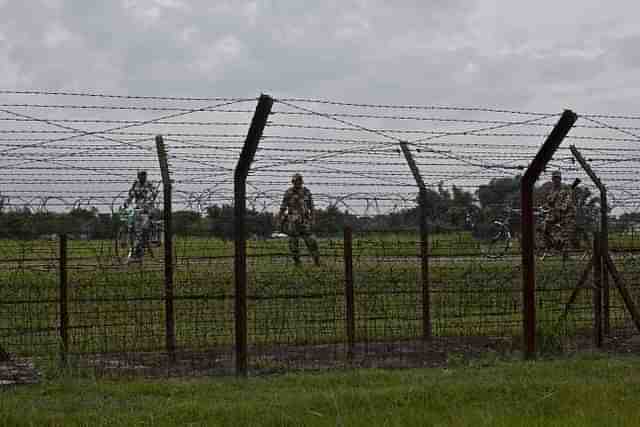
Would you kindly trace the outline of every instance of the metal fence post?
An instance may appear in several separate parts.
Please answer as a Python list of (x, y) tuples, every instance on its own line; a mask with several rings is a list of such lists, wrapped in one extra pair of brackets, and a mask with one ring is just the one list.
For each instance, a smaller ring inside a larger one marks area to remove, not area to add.
[(352, 230), (348, 225), (344, 229), (344, 246), (345, 290), (346, 326), (347, 344), (347, 356), (350, 361), (352, 360), (354, 354), (355, 338), (355, 301), (353, 275), (353, 262), (352, 239)]
[[(608, 211), (607, 192), (606, 188), (585, 159), (574, 145), (570, 145), (570, 150), (587, 174), (598, 188), (600, 192), (600, 244), (601, 258), (604, 259), (604, 254), (608, 254)], [(608, 267), (606, 262), (602, 262), (602, 272), (603, 310), (603, 333), (608, 336), (610, 332), (610, 292)]]
[(521, 241), (523, 284), (523, 321), (524, 355), (528, 360), (536, 357), (536, 331), (535, 282), (535, 256), (534, 252), (535, 242), (535, 234), (533, 210), (533, 195), (534, 185), (546, 165), (550, 160), (562, 141), (577, 119), (577, 115), (569, 110), (565, 110), (557, 123), (543, 144), (521, 179)]
[(68, 285), (67, 262), (67, 235), (62, 233), (59, 237), (59, 330), (61, 341), (61, 361), (66, 364), (69, 347), (68, 324), (69, 326), (68, 309)]
[(419, 189), (419, 222), (420, 244), (421, 274), (422, 296), (422, 336), (423, 340), (428, 341), (432, 339), (432, 327), (430, 311), (430, 291), (429, 268), (429, 236), (427, 220), (427, 198), (426, 187), (406, 141), (401, 141), (400, 144), (401, 149), (414, 178)]
[(422, 314), (423, 320), (423, 339), (428, 341), (432, 339), (432, 327), (430, 310), (431, 306), (430, 297), (429, 259), (429, 243), (427, 217), (427, 204), (426, 191), (423, 187), (420, 192), (420, 220), (419, 224), (420, 232), (420, 248), (421, 270), (423, 310)]
[(602, 275), (603, 271), (602, 267), (603, 261), (601, 249), (600, 233), (594, 233), (593, 246), (593, 292), (592, 296), (594, 320), (594, 345), (598, 348), (602, 348), (603, 336), (602, 307)]
[(156, 146), (163, 184), (163, 200), (164, 204), (163, 208), (164, 222), (164, 265), (165, 287), (165, 344), (169, 359), (172, 363), (176, 361), (176, 356), (175, 352), (176, 348), (175, 320), (174, 297), (174, 287), (173, 278), (174, 274), (173, 257), (172, 209), (172, 185), (169, 170), (166, 150), (162, 135), (156, 135)]
[(247, 376), (248, 365), (247, 312), (247, 292), (246, 227), (246, 180), (261, 137), (273, 104), (273, 100), (270, 96), (262, 94), (260, 97), (244, 144), (234, 173), (234, 270), (235, 292), (235, 336), (236, 376)]

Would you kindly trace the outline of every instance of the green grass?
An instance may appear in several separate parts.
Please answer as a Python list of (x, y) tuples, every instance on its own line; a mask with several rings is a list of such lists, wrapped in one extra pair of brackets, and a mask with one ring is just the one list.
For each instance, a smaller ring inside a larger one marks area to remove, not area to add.
[[(161, 351), (164, 345), (164, 290), (162, 264), (157, 262), (128, 268), (113, 263), (103, 242), (71, 241), (69, 248), (69, 289), (70, 351), (79, 353), (123, 351)], [(286, 254), (286, 241), (253, 241), (249, 250), (265, 256), (249, 258), (248, 313), (250, 343), (285, 344), (340, 342), (345, 340), (344, 277), (341, 240), (320, 240), (325, 263), (320, 269), (307, 264), (302, 268), (294, 268), (288, 258), (271, 254)], [(510, 337), (520, 334), (522, 322), (521, 270), (518, 259), (489, 260), (479, 257), (431, 259), (430, 270), (433, 332), (438, 336), (478, 335)], [(397, 340), (418, 337), (422, 328), (420, 268), (415, 236), (390, 234), (377, 236), (359, 236), (354, 243), (354, 271), (356, 334), (358, 340)], [(175, 274), (175, 312), (178, 348), (197, 349), (232, 345), (234, 338), (234, 294), (232, 244), (218, 240), (178, 239), (176, 247), (179, 254)], [(11, 353), (51, 355), (59, 348), (58, 275), (55, 259), (53, 265), (31, 262), (0, 263), (0, 341)], [(578, 263), (560, 264), (557, 260), (550, 259), (538, 263), (538, 317), (541, 332), (552, 335), (553, 342), (591, 325), (591, 292), (583, 290), (565, 325), (555, 325), (583, 267)], [(56, 242), (5, 242), (3, 247), (11, 247), (12, 257), (55, 252)], [(458, 242), (468, 242), (469, 234), (452, 234), (436, 239), (440, 248), (455, 252)], [(617, 322), (626, 322), (617, 292), (612, 292), (616, 308), (612, 311)], [(620, 264), (622, 272), (639, 270), (633, 261)], [(212, 258), (196, 259), (195, 254)]]
[(43, 384), (0, 390), (0, 425), (5, 426), (231, 426), (467, 426), (545, 426), (640, 426), (640, 360), (636, 358), (611, 358), (595, 355), (571, 360), (519, 362), (484, 359), (443, 369), (381, 370), (294, 374), (238, 380), (232, 378), (220, 379), (109, 381), (62, 377)]

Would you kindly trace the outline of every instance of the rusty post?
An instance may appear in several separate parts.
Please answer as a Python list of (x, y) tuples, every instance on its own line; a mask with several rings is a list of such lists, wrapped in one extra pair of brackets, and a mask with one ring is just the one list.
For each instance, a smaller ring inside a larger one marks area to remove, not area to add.
[(426, 207), (427, 203), (426, 192), (425, 188), (420, 190), (420, 220), (419, 224), (420, 234), (420, 248), (421, 270), (422, 292), (422, 306), (423, 330), (422, 334), (425, 341), (432, 340), (432, 327), (430, 311), (431, 306), (430, 297), (429, 259), (429, 246), (428, 229)]
[[(610, 295), (609, 272), (607, 263), (603, 261), (602, 264), (602, 280), (603, 302), (603, 332), (607, 337), (610, 333)], [(608, 239), (609, 239), (608, 226), (608, 208), (607, 195), (606, 190), (601, 192), (601, 241), (600, 246), (601, 254), (608, 254), (609, 250)]]
[(633, 299), (628, 290), (622, 276), (618, 271), (609, 253), (603, 253), (604, 261), (607, 265), (609, 271), (617, 287), (630, 314), (638, 332), (640, 332), (640, 313), (637, 309), (633, 300)]
[[(586, 160), (574, 145), (570, 145), (570, 149), (573, 155), (600, 191), (600, 247), (601, 254), (608, 254), (608, 213), (607, 192), (606, 188), (592, 169)], [(606, 262), (602, 262), (602, 280), (603, 302), (603, 330), (605, 335), (609, 335), (610, 331), (610, 290), (608, 268)]]
[(602, 304), (602, 259), (600, 235), (596, 232), (594, 235), (593, 246), (593, 291), (592, 295), (594, 319), (594, 344), (596, 348), (601, 348), (603, 341)]
[(165, 345), (170, 362), (175, 364), (176, 358), (176, 344), (175, 321), (174, 296), (174, 273), (172, 221), (172, 183), (171, 181), (166, 150), (162, 135), (157, 135), (155, 141), (163, 185), (163, 196), (164, 236), (164, 265), (165, 287)]
[(400, 144), (403, 154), (419, 189), (419, 222), (420, 244), (421, 275), (422, 299), (422, 337), (424, 341), (430, 341), (432, 338), (432, 327), (430, 309), (430, 289), (429, 266), (429, 236), (427, 220), (427, 198), (426, 187), (419, 170), (414, 160), (411, 152), (406, 142), (401, 140)]
[(273, 100), (270, 96), (262, 94), (260, 97), (234, 173), (234, 270), (235, 292), (235, 334), (236, 376), (246, 377), (248, 372), (248, 359), (247, 276), (246, 241), (246, 180), (261, 137), (273, 104)]
[(355, 342), (355, 301), (354, 288), (353, 267), (352, 230), (350, 226), (345, 226), (344, 231), (344, 247), (345, 289), (346, 323), (347, 347), (347, 356), (350, 362), (353, 358)]
[(593, 255), (586, 265), (586, 266), (569, 298), (562, 315), (560, 316), (559, 321), (560, 322), (565, 319), (568, 315), (572, 305), (574, 304), (579, 292), (585, 285), (593, 267), (594, 257), (593, 259)]
[(68, 247), (66, 234), (61, 234), (59, 237), (59, 311), (60, 315), (59, 322), (59, 329), (61, 341), (61, 360), (63, 364), (66, 363), (69, 346), (68, 325), (69, 327), (68, 308), (68, 286), (67, 263), (67, 251)]
[(565, 110), (557, 123), (545, 141), (526, 171), (521, 180), (521, 239), (523, 282), (523, 323), (524, 355), (526, 359), (536, 358), (536, 335), (535, 278), (535, 257), (534, 253), (535, 243), (535, 234), (533, 208), (533, 192), (535, 183), (545, 167), (577, 119), (577, 115), (569, 110)]

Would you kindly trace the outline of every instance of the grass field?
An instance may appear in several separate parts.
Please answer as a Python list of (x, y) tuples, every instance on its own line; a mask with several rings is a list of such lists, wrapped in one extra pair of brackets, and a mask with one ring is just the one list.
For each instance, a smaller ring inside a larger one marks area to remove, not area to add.
[[(164, 294), (162, 258), (158, 255), (143, 266), (121, 266), (113, 257), (110, 242), (69, 241), (68, 292), (70, 351), (81, 354), (92, 353), (161, 351), (164, 347)], [(345, 311), (343, 250), (340, 239), (321, 239), (324, 266), (295, 268), (287, 256), (286, 240), (249, 241), (249, 342), (264, 345), (288, 345), (337, 343), (345, 341)], [(521, 333), (522, 311), (520, 259), (516, 256), (497, 260), (488, 260), (479, 254), (480, 246), (470, 235), (462, 233), (432, 237), (433, 257), (430, 262), (431, 316), (435, 336), (487, 336), (516, 337)], [(413, 235), (380, 233), (356, 237), (354, 244), (354, 270), (356, 337), (359, 341), (393, 341), (420, 337), (422, 325), (422, 291), (418, 244)], [(56, 242), (29, 242), (3, 241), (0, 265), (0, 343), (16, 354), (54, 355), (60, 347), (59, 326), (59, 280)], [(218, 240), (176, 239), (175, 310), (177, 346), (183, 349), (200, 349), (232, 345), (234, 337), (233, 243)], [(584, 290), (564, 323), (557, 322), (584, 266), (578, 259), (562, 265), (557, 258), (538, 263), (538, 317), (540, 330), (553, 336), (555, 345), (564, 337), (591, 326), (591, 292)], [(627, 326), (629, 320), (618, 297), (614, 292), (612, 315), (613, 326)], [(620, 268), (627, 274), (638, 271), (634, 257)]]
[(224, 379), (121, 380), (112, 381), (58, 377), (39, 385), (0, 389), (0, 425), (8, 427), (17, 426), (235, 426), (475, 426), (509, 427), (518, 426), (640, 426), (640, 358), (616, 358), (595, 354), (567, 360), (531, 362), (502, 361), (492, 358), (476, 360), (469, 364), (452, 365), (445, 369), (367, 370), (315, 374), (311, 373), (249, 378), (248, 380)]

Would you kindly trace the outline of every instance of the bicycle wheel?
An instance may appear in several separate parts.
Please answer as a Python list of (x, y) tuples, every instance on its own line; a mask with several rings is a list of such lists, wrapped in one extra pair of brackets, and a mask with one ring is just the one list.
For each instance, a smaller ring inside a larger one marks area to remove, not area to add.
[(489, 258), (499, 258), (505, 256), (510, 247), (511, 241), (511, 234), (502, 223), (494, 222), (492, 225), (490, 238), (485, 255)]
[(114, 252), (115, 256), (119, 261), (120, 263), (128, 257), (130, 250), (130, 242), (128, 228), (126, 224), (121, 224), (116, 230), (114, 238)]

